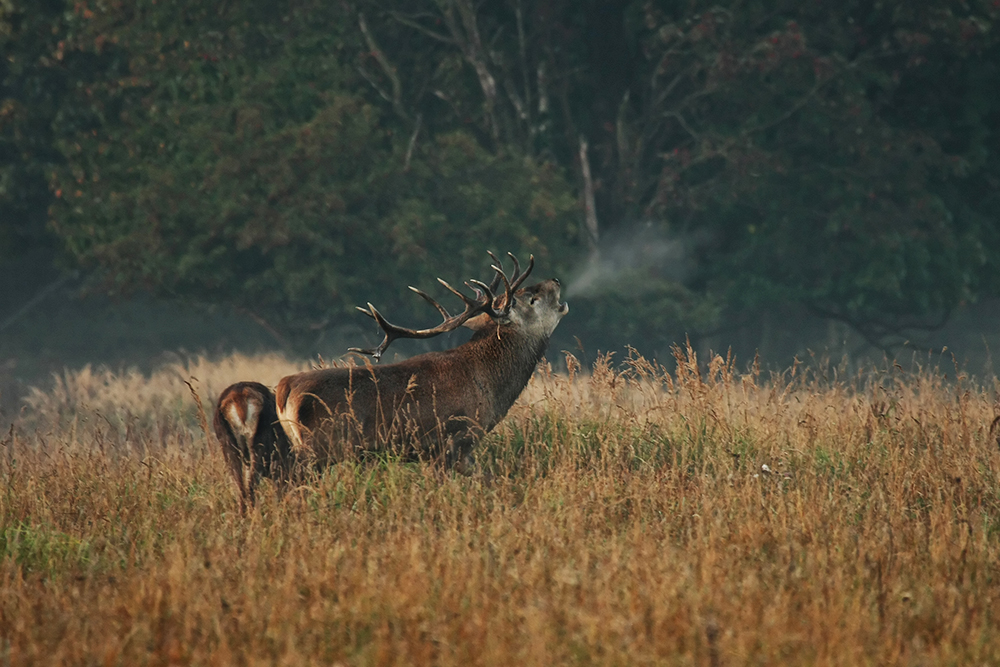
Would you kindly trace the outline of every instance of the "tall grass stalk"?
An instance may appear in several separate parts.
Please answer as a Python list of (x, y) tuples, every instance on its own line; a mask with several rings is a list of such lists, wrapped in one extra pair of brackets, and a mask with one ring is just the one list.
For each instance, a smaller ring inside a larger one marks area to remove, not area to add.
[(65, 374), (53, 389), (31, 394), (22, 420), (0, 439), (0, 655), (3, 664), (244, 664), (458, 665), (651, 664), (1000, 664), (1000, 454), (995, 391), (953, 372), (895, 367), (841, 379), (797, 366), (781, 374), (741, 371), (721, 356), (700, 364), (690, 349), (678, 350), (674, 371), (633, 355), (621, 369), (603, 358), (586, 374), (570, 358), (568, 375), (541, 369), (504, 423), (480, 445), (478, 475), (464, 477), (393, 459), (338, 464), (279, 499), (267, 485), (254, 513), (242, 519), (217, 446), (203, 437), (186, 380), (197, 379), (200, 396), (214, 396), (230, 380), (255, 378), (271, 382), (298, 367), (278, 358), (197, 360), (148, 377), (81, 371)]

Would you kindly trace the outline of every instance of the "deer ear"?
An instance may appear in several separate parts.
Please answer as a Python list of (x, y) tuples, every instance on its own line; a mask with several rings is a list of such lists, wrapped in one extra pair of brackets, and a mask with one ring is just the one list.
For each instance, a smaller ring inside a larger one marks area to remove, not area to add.
[(473, 317), (464, 322), (462, 326), (466, 327), (474, 331), (478, 331), (486, 327), (493, 321), (491, 317), (488, 313), (481, 313)]

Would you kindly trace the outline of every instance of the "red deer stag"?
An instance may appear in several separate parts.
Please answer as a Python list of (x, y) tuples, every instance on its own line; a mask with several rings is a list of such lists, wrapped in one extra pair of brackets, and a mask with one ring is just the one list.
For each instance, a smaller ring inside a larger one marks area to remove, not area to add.
[(239, 382), (225, 389), (220, 395), (214, 417), (214, 430), (221, 445), (226, 464), (238, 488), (241, 511), (245, 513), (254, 503), (256, 484), (261, 476), (273, 478), (281, 485), (287, 482), (291, 469), (289, 441), (278, 423), (274, 395), (270, 389), (258, 382)]
[(490, 285), (472, 279), (465, 284), (476, 293), (471, 298), (439, 279), (441, 284), (464, 301), (464, 312), (453, 317), (429, 295), (413, 287), (409, 288), (441, 312), (444, 321), (432, 328), (417, 330), (391, 325), (372, 304), (358, 309), (377, 321), (385, 336), (376, 349), (351, 349), (379, 360), (389, 345), (398, 338), (429, 338), (465, 326), (475, 332), (468, 342), (447, 351), (422, 354), (397, 363), (313, 370), (282, 378), (276, 389), (277, 413), (295, 453), (322, 466), (361, 452), (393, 452), (408, 458), (433, 459), (452, 466), (467, 467), (474, 444), (504, 417), (528, 382), (561, 318), (568, 312), (568, 305), (560, 302), (560, 282), (555, 278), (521, 289), (534, 265), (533, 256), (523, 274), (513, 254), (514, 272), (509, 278), (493, 253), (495, 277)]

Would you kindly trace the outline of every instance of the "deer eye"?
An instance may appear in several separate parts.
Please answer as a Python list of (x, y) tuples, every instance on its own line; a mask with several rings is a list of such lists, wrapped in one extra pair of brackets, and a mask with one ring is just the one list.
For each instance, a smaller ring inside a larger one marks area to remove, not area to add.
[(534, 305), (538, 300), (538, 297), (532, 297), (530, 300), (530, 305)]

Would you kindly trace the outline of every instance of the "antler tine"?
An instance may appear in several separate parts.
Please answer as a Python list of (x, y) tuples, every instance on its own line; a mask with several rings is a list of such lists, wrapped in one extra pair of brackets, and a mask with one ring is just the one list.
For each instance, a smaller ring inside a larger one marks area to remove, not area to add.
[(493, 317), (497, 317), (506, 314), (495, 309), (494, 304), (496, 298), (492, 288), (479, 280), (471, 280), (466, 283), (477, 293), (477, 301), (482, 298), (481, 304), (477, 304), (482, 312), (486, 312)]
[(513, 274), (511, 278), (511, 282), (516, 282), (520, 274), (520, 265), (516, 257), (510, 251), (506, 254), (510, 257), (514, 264), (514, 270)]
[(465, 302), (467, 302), (467, 297), (463, 293), (456, 289), (447, 282), (439, 277), (437, 280), (441, 285), (460, 298)]
[(493, 293), (486, 284), (473, 280), (466, 284), (475, 291), (476, 297), (472, 298), (457, 290), (445, 281), (439, 278), (439, 282), (450, 291), (460, 297), (465, 304), (465, 310), (460, 314), (451, 317), (446, 310), (432, 298), (417, 288), (409, 288), (434, 306), (445, 319), (435, 327), (419, 330), (400, 327), (387, 321), (370, 302), (367, 309), (358, 307), (359, 310), (375, 320), (384, 333), (383, 341), (375, 348), (349, 348), (349, 351), (372, 356), (377, 362), (394, 339), (401, 338), (410, 338), (419, 339), (432, 337), (456, 329), (479, 312), (488, 312), (493, 318), (502, 315), (493, 308)]
[(349, 347), (347, 352), (350, 352), (367, 355), (373, 357), (373, 358), (377, 364), (385, 348), (381, 343), (377, 348), (363, 348)]
[[(518, 270), (515, 273), (515, 278), (511, 279), (511, 287), (512, 293), (517, 291), (521, 285), (527, 278), (531, 272), (534, 266), (534, 259), (533, 254), (529, 256), (529, 262), (527, 267), (523, 274), (519, 274)], [(515, 264), (518, 262), (515, 258)], [(518, 265), (515, 269), (519, 269)]]
[(368, 309), (357, 307), (355, 308), (375, 319), (384, 333), (383, 341), (375, 348), (349, 348), (350, 352), (365, 354), (372, 356), (377, 363), (384, 352), (391, 343), (394, 340), (400, 336), (399, 328), (388, 322), (370, 302), (368, 302)]
[(494, 294), (500, 285), (500, 278), (503, 274), (502, 263), (496, 255), (491, 251), (487, 250), (487, 252), (494, 262), (494, 266), (490, 266), (497, 272), (490, 284), (491, 290)]
[(447, 319), (451, 316), (446, 309), (430, 296), (421, 290), (413, 286), (409, 286), (410, 290), (417, 294), (437, 309), (443, 318)]
[(497, 273), (495, 280), (502, 279), (505, 287), (505, 299), (503, 309), (503, 313), (509, 313), (513, 300), (513, 293), (511, 288), (511, 284), (501, 267), (496, 266), (491, 266)]
[(514, 271), (509, 280), (503, 269), (502, 265), (492, 253), (488, 253), (497, 261), (492, 267), (496, 273), (493, 283), (493, 291), (495, 292), (498, 286), (498, 280), (502, 280), (505, 287), (505, 296), (502, 310), (502, 314), (508, 314), (513, 306), (514, 299), (514, 295), (521, 285), (526, 279), (532, 270), (534, 265), (534, 259), (533, 255), (529, 255), (529, 263), (527, 268), (522, 275), (519, 262), (512, 253), (508, 252), (508, 255), (514, 263)]
[(493, 290), (488, 286), (480, 281), (472, 279), (464, 283), (477, 294), (475, 299), (470, 298), (465, 294), (458, 290), (439, 277), (438, 280), (443, 286), (461, 299), (466, 304), (467, 308), (475, 307), (478, 312), (487, 312), (494, 316), (498, 314), (493, 308)]

